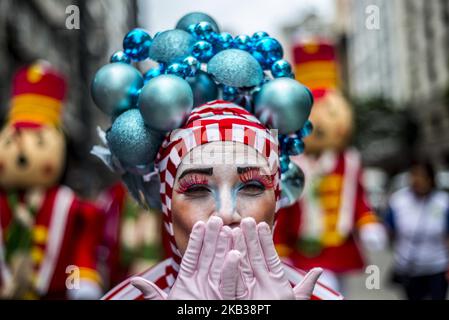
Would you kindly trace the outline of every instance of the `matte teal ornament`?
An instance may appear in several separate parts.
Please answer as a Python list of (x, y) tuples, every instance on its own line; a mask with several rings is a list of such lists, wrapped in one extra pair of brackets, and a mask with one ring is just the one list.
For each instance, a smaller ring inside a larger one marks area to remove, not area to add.
[(200, 106), (206, 103), (217, 99), (219, 91), (218, 92), (218, 87), (208, 74), (202, 71), (198, 71), (195, 77), (188, 78), (187, 80), (191, 87), (193, 93), (194, 101), (194, 107)]
[(273, 129), (278, 129), (280, 134), (288, 134), (293, 133), (301, 129), (307, 120), (310, 114), (313, 101), (312, 95), (309, 89), (293, 79), (289, 78), (277, 78), (263, 85), (255, 98), (255, 112), (261, 122)]
[(105, 113), (111, 116), (116, 116), (125, 111), (135, 106), (137, 94), (143, 85), (143, 78), (140, 72), (132, 66), (124, 63), (113, 63), (104, 66), (98, 70), (91, 85), (91, 91), (92, 97), (96, 105)]
[(257, 61), (252, 55), (245, 51), (237, 49), (228, 49), (220, 52), (213, 57), (209, 62), (207, 66), (208, 73), (212, 75), (216, 81), (230, 87), (253, 87), (259, 85), (262, 81), (264, 76), (262, 68)]
[(150, 58), (156, 61), (168, 64), (181, 61), (190, 54), (191, 48), (195, 42), (194, 36), (185, 31), (176, 29), (174, 30), (170, 30), (159, 33), (153, 40), (153, 42), (150, 48), (149, 55)]
[(189, 26), (194, 25), (196, 25), (201, 22), (206, 22), (210, 23), (212, 27), (214, 32), (220, 32), (217, 24), (214, 19), (210, 16), (204, 13), (198, 12), (194, 12), (187, 14), (180, 19), (176, 25), (176, 29), (180, 29), (186, 31), (188, 31)]
[(159, 148), (162, 141), (162, 136), (160, 132), (153, 131), (145, 126), (144, 121), (138, 109), (132, 109), (125, 112), (116, 118), (106, 136), (107, 141), (112, 154), (119, 159), (122, 164), (126, 167), (130, 167), (142, 165), (147, 165), (153, 162), (156, 157)]
[(138, 105), (147, 126), (154, 130), (165, 131), (169, 131), (180, 127), (184, 122), (188, 116), (193, 106), (193, 95), (192, 90), (188, 82), (178, 76), (172, 75), (161, 75), (148, 81), (141, 91), (139, 96)]

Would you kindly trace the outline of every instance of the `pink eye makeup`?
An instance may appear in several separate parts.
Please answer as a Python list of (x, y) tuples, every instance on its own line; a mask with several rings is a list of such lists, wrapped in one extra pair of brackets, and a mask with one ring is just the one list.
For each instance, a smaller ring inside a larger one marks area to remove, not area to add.
[(194, 174), (189, 174), (191, 175), (187, 175), (179, 180), (179, 186), (176, 191), (179, 193), (183, 194), (196, 192), (201, 191), (206, 191), (206, 186), (208, 186), (208, 179), (204, 175)]
[(243, 168), (239, 170), (239, 175), (240, 181), (246, 184), (249, 183), (257, 183), (261, 184), (264, 188), (269, 189), (273, 188), (274, 186), (274, 179), (273, 175), (270, 175), (262, 174), (260, 168), (254, 168), (250, 167), (248, 168)]

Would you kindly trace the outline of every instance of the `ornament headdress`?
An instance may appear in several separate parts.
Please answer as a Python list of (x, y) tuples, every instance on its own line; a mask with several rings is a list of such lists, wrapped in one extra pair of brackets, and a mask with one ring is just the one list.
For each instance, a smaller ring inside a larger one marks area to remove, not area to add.
[[(122, 50), (113, 54), (110, 63), (99, 70), (92, 83), (92, 96), (98, 107), (113, 119), (112, 127), (105, 133), (100, 130), (100, 134), (106, 147), (95, 146), (92, 152), (99, 157), (113, 170), (121, 173), (130, 191), (138, 201), (151, 207), (158, 206), (161, 197), (166, 193), (163, 172), (167, 172), (165, 165), (161, 160), (174, 136), (173, 132), (180, 128), (189, 129), (190, 120), (201, 113), (202, 125), (225, 118), (229, 121), (241, 121), (241, 116), (251, 123), (250, 127), (257, 127), (261, 130), (276, 129), (278, 134), (266, 137), (276, 151), (283, 195), (281, 206), (295, 201), (302, 190), (304, 178), (300, 169), (290, 161), (289, 156), (301, 154), (304, 148), (302, 139), (312, 132), (312, 124), (307, 120), (314, 102), (310, 90), (294, 79), (291, 66), (283, 57), (283, 49), (279, 42), (265, 32), (256, 32), (253, 36), (243, 35), (234, 36), (225, 32), (220, 32), (217, 23), (208, 15), (201, 13), (190, 13), (183, 17), (177, 24), (175, 29), (157, 33), (153, 38), (143, 29), (134, 29), (125, 36)], [(132, 64), (149, 58), (159, 64), (142, 75)]]

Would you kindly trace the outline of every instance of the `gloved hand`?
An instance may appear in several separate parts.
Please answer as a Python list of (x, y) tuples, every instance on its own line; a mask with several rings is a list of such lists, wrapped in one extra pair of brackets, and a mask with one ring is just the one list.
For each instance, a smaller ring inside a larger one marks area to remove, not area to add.
[(271, 231), (267, 223), (263, 222), (256, 225), (254, 218), (246, 218), (241, 221), (241, 229), (237, 228), (233, 230), (233, 236), (234, 248), (242, 254), (242, 258), (236, 294), (238, 299), (264, 300), (269, 299), (285, 299), (306, 300), (310, 299), (315, 285), (322, 272), (322, 268), (314, 268), (307, 274), (301, 283), (292, 288), (284, 272), (281, 260), (276, 252)]
[(136, 277), (131, 280), (131, 283), (142, 292), (146, 300), (217, 300), (224, 299), (231, 300), (235, 299), (239, 264), (240, 264), (241, 254), (235, 250), (231, 250), (232, 240), (232, 234), (231, 229), (227, 226), (223, 226), (223, 220), (217, 217), (211, 217), (206, 224), (203, 222), (197, 222), (194, 226), (191, 233), (187, 248), (182, 260), (178, 276), (171, 290), (168, 295), (153, 283), (141, 277)]
[(370, 223), (361, 227), (359, 231), (359, 235), (362, 242), (365, 248), (371, 251), (379, 251), (385, 249), (387, 242), (387, 234), (383, 225), (379, 223)]

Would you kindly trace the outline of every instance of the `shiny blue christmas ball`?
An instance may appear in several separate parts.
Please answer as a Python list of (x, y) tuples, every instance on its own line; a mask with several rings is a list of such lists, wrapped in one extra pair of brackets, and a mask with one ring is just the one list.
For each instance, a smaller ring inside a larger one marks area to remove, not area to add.
[(147, 165), (154, 161), (161, 143), (161, 134), (146, 127), (143, 119), (138, 109), (132, 109), (123, 113), (116, 118), (106, 136), (107, 142), (112, 154), (118, 158), (123, 165), (131, 167), (141, 165)]
[(232, 35), (226, 32), (222, 32), (222, 33), (216, 35), (216, 36), (214, 39), (214, 44), (218, 50), (219, 51), (229, 49), (233, 46), (233, 39)]
[(176, 29), (162, 32), (156, 37), (154, 38), (149, 53), (150, 51), (149, 57), (154, 60), (160, 62), (168, 64), (181, 61), (190, 54), (191, 48), (195, 41), (194, 37), (186, 31)]
[(149, 70), (145, 73), (144, 78), (145, 83), (154, 78), (162, 74), (163, 74), (163, 70), (160, 69), (162, 68), (157, 67)]
[(295, 80), (290, 78), (277, 78), (263, 85), (260, 91), (255, 98), (255, 112), (261, 121), (271, 128), (278, 129), (281, 134), (286, 134), (293, 133), (299, 130), (303, 127), (309, 116), (312, 108), (313, 100), (310, 90)]
[(270, 69), (273, 63), (278, 60), (282, 59), (283, 54), (283, 50), (281, 45), (276, 39), (269, 37), (260, 39), (255, 45), (253, 53), (252, 51), (253, 56), (257, 59), (264, 69), (265, 70)]
[(138, 105), (147, 126), (152, 129), (160, 131), (169, 131), (180, 127), (184, 122), (192, 109), (193, 103), (193, 95), (192, 90), (188, 82), (178, 76), (170, 75), (161, 75), (149, 81), (143, 88), (139, 96)]
[(187, 77), (194, 77), (200, 68), (200, 63), (196, 58), (192, 56), (188, 56), (183, 60), (183, 64), (187, 66), (188, 70), (187, 71)]
[(251, 37), (247, 35), (239, 35), (235, 37), (233, 41), (233, 48), (242, 50), (247, 51), (251, 51), (252, 49), (252, 44)]
[(213, 18), (208, 15), (204, 13), (198, 12), (193, 12), (188, 14), (187, 14), (180, 19), (177, 23), (176, 25), (176, 29), (180, 29), (186, 31), (188, 31), (189, 26), (193, 25), (194, 26), (201, 22), (206, 22), (210, 23), (214, 32), (218, 33), (219, 29), (217, 24)]
[(187, 77), (189, 70), (188, 66), (182, 63), (179, 63), (175, 62), (167, 67), (166, 71), (166, 74), (170, 74), (183, 78)]
[(201, 22), (194, 26), (193, 33), (197, 40), (204, 40), (210, 42), (213, 40), (215, 33), (211, 24), (208, 22), (202, 21), (204, 22)]
[(147, 59), (149, 55), (149, 50), (152, 43), (152, 39), (148, 33), (142, 29), (137, 28), (130, 31), (125, 37), (123, 41), (123, 45), (124, 51), (130, 58), (136, 61), (141, 61)]
[(218, 87), (215, 83), (207, 73), (202, 71), (198, 71), (195, 76), (187, 79), (187, 81), (191, 87), (193, 94), (194, 102), (193, 107), (197, 107), (202, 105), (206, 103), (217, 99), (219, 92)]
[(309, 120), (308, 119), (301, 130), (300, 128), (299, 135), (304, 138), (308, 136), (312, 133), (313, 129), (313, 125), (311, 121)]
[(234, 87), (227, 86), (223, 86), (223, 100), (230, 101), (232, 101), (237, 97), (238, 93), (238, 89)]
[(288, 151), (287, 151), (289, 155), (297, 155), (301, 154), (304, 150), (305, 146), (303, 141), (299, 138), (298, 137), (294, 138), (290, 138), (287, 144)]
[(287, 171), (290, 163), (290, 159), (288, 155), (286, 154), (281, 154), (279, 158), (280, 164), (280, 169), (281, 173), (283, 173)]
[(132, 66), (124, 63), (113, 63), (104, 66), (98, 70), (91, 85), (91, 95), (96, 105), (105, 113), (111, 116), (115, 116), (131, 108), (135, 107), (137, 95), (143, 84), (143, 78), (140, 72)]
[(110, 61), (112, 63), (123, 63), (130, 64), (131, 62), (131, 58), (126, 54), (122, 51), (117, 51), (111, 56)]
[(269, 34), (267, 32), (261, 31), (257, 31), (259, 32), (256, 32), (252, 35), (251, 40), (254, 45), (260, 40), (264, 38), (269, 37)]
[(292, 68), (290, 64), (285, 60), (281, 59), (274, 62), (271, 68), (271, 72), (274, 78), (287, 77), (293, 77)]
[(208, 63), (207, 68), (208, 73), (212, 75), (216, 81), (227, 86), (240, 88), (243, 87), (253, 87), (259, 85), (262, 81), (264, 76), (262, 68), (252, 55), (245, 51), (237, 49), (227, 49), (216, 54)]
[(200, 40), (193, 45), (192, 54), (197, 59), (202, 62), (206, 62), (210, 60), (214, 54), (213, 47), (209, 42), (202, 40)]

